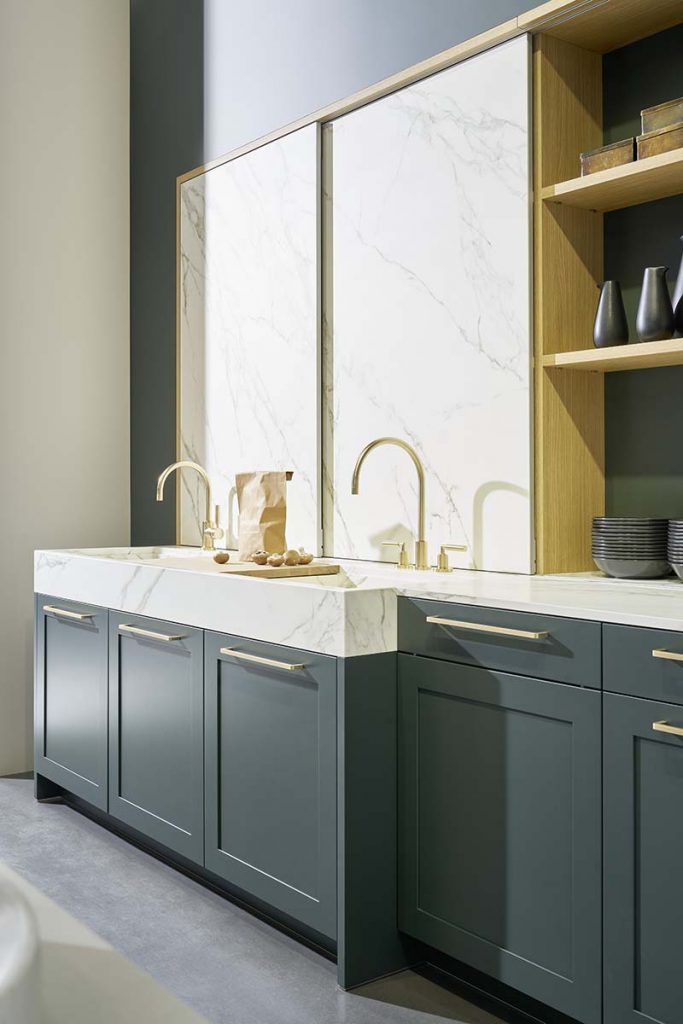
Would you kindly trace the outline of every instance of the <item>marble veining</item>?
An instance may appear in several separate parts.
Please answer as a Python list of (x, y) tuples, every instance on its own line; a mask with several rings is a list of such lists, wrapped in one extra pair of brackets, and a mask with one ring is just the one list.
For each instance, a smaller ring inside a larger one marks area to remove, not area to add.
[[(236, 472), (265, 469), (292, 470), (295, 476), (288, 486), (287, 543), (319, 552), (319, 438), (318, 151), (318, 127), (313, 124), (184, 183), (181, 188), (179, 424), (181, 457), (197, 461), (207, 469), (222, 509), (230, 547), (237, 544), (237, 512), (233, 478)], [(203, 494), (194, 473), (182, 474), (178, 535), (182, 543), (199, 543), (198, 521), (203, 517)]]
[[(339, 575), (311, 578), (264, 580), (223, 575), (210, 558), (202, 560), (193, 549), (138, 549), (39, 551), (35, 554), (34, 591), (60, 598), (341, 657), (350, 657), (398, 650), (397, 599), (402, 596), (649, 627), (683, 632), (683, 584), (679, 581), (615, 581), (593, 574), (544, 577), (457, 570), (450, 574), (399, 570), (387, 564), (343, 561)], [(186, 557), (188, 569), (176, 568), (180, 557)]]
[(465, 556), (452, 555), (453, 565), (525, 573), (533, 570), (531, 502), (529, 73), (528, 39), (520, 37), (338, 119), (324, 128), (324, 322), (323, 326), (324, 428), (323, 517), (326, 555), (380, 560), (396, 556), (381, 541), (410, 539), (416, 532), (417, 500), (415, 474), (404, 452), (382, 447), (364, 465), (359, 497), (350, 496), (353, 463), (365, 443), (381, 435), (401, 436), (416, 448), (425, 466), (427, 481), (427, 536), (434, 561), (440, 542), (467, 544)]

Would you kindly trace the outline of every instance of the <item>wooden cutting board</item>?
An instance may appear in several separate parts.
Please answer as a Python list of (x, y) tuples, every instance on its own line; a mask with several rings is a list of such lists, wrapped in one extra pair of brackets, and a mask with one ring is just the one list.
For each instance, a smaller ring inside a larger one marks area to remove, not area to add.
[(332, 575), (340, 572), (339, 564), (319, 563), (314, 562), (305, 565), (289, 566), (284, 565), (277, 567), (267, 565), (259, 566), (250, 562), (241, 562), (227, 563), (219, 567), (221, 572), (239, 575), (257, 577), (268, 579)]

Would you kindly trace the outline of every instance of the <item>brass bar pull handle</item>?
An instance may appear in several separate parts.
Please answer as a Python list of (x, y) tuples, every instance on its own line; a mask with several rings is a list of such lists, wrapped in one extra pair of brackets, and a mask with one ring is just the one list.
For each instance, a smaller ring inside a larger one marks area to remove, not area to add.
[(664, 720), (662, 721), (657, 721), (652, 724), (653, 731), (665, 733), (681, 737), (683, 737), (683, 727), (673, 725)]
[(515, 638), (536, 640), (545, 639), (550, 635), (548, 631), (529, 631), (510, 628), (450, 619), (434, 616), (426, 616), (426, 623), (448, 626), (469, 631), (478, 632)]
[(651, 652), (653, 658), (683, 662), (683, 654), (675, 651), (671, 651), (664, 649), (655, 649)]
[(94, 618), (96, 612), (77, 612), (67, 609), (60, 608), (52, 605), (46, 605), (42, 607), (45, 613), (52, 614), (56, 616), (74, 620), (77, 621), (86, 621)]
[(183, 640), (185, 636), (178, 634), (166, 634), (154, 631), (128, 624), (121, 624), (118, 628), (119, 633), (129, 634), (137, 637), (164, 642), (171, 642)]
[(220, 654), (246, 661), (252, 663), (289, 671), (303, 670), (306, 666), (301, 663), (288, 663), (266, 657), (255, 655), (229, 648), (220, 648)]

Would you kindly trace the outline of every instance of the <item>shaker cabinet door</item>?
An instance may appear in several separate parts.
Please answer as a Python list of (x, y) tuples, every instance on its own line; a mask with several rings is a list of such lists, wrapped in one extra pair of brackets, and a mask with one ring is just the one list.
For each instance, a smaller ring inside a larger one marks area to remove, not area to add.
[(118, 612), (110, 612), (110, 717), (109, 811), (115, 817), (172, 850), (198, 863), (203, 860), (203, 815), (202, 784), (203, 756), (203, 633), (199, 629)]
[[(606, 694), (604, 700), (604, 944), (605, 1024), (679, 1024), (683, 1017), (683, 971), (681, 967), (681, 907), (683, 892), (683, 708), (643, 699)], [(658, 731), (663, 727), (680, 729), (680, 734)]]
[(206, 809), (206, 867), (249, 894), (327, 936), (336, 938), (336, 660), (330, 657), (226, 635), (206, 633), (206, 754), (205, 777)]
[(567, 685), (399, 654), (399, 928), (409, 934), (585, 1024), (599, 1024), (601, 1017), (601, 834), (600, 693)]
[(35, 611), (36, 645), (35, 676), (35, 768), (37, 772), (102, 810), (107, 810), (107, 672), (108, 612), (103, 608), (37, 595)]

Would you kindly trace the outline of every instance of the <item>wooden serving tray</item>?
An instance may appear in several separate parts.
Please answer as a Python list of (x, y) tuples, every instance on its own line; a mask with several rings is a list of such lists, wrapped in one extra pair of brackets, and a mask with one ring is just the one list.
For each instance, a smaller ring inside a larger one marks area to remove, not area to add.
[(307, 577), (331, 575), (341, 572), (339, 564), (319, 563), (313, 562), (306, 565), (288, 566), (284, 565), (277, 567), (267, 565), (259, 566), (249, 562), (226, 563), (219, 567), (221, 572), (229, 573), (246, 576), (259, 577), (267, 579), (295, 577)]

